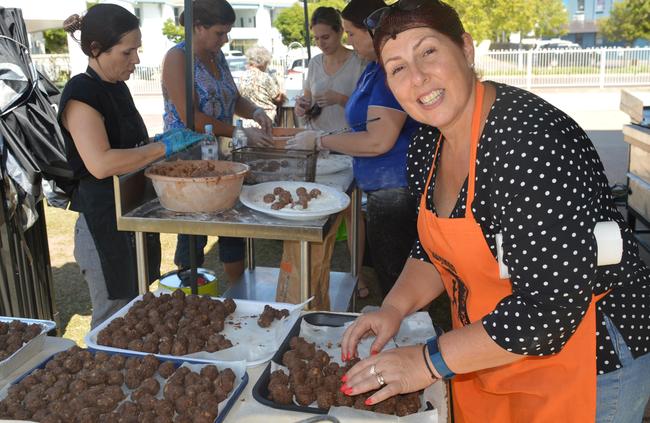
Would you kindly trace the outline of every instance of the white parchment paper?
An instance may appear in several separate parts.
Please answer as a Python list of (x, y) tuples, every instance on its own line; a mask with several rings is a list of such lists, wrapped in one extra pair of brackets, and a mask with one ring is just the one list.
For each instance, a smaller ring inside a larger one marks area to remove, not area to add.
[[(233, 343), (233, 347), (212, 353), (206, 352), (201, 352), (180, 356), (175, 356), (159, 354), (154, 355), (163, 358), (189, 358), (210, 361), (237, 361), (246, 360), (249, 366), (254, 366), (270, 360), (281, 344), (283, 340), (298, 319), (301, 311), (306, 303), (296, 304), (251, 301), (235, 299), (237, 307), (234, 313), (226, 318), (224, 328), (220, 333)], [(146, 353), (98, 345), (97, 336), (113, 319), (126, 315), (131, 307), (138, 301), (142, 301), (142, 296), (138, 296), (109, 319), (88, 333), (85, 338), (86, 345), (91, 349), (115, 352), (127, 352), (132, 354), (147, 355)], [(257, 323), (257, 319), (267, 304), (277, 309), (288, 309), (290, 313), (288, 317), (280, 320), (275, 320), (268, 329), (260, 327)], [(156, 291), (154, 295), (169, 294), (168, 291)]]

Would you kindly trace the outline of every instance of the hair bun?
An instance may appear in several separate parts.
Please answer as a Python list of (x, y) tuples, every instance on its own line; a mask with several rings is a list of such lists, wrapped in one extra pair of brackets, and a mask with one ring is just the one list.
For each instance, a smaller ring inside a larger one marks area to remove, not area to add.
[(83, 20), (84, 19), (77, 14), (74, 14), (70, 16), (63, 22), (63, 29), (67, 32), (72, 34), (73, 33), (81, 29), (81, 25)]

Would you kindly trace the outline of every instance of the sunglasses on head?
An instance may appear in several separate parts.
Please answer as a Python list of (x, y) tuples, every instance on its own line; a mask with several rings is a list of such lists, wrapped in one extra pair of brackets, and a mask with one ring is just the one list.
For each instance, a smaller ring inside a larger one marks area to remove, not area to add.
[(369, 15), (364, 21), (365, 25), (372, 35), (373, 35), (375, 31), (381, 24), (384, 18), (390, 14), (394, 9), (405, 11), (413, 11), (423, 6), (438, 1), (436, 0), (400, 0), (391, 5), (378, 9)]

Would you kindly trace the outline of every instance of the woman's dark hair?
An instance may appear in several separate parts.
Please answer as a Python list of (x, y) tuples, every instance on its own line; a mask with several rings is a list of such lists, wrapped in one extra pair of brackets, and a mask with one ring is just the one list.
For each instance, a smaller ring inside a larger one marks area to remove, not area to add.
[(403, 10), (398, 7), (394, 8), (382, 18), (374, 32), (373, 39), (374, 47), (379, 59), (381, 56), (381, 50), (389, 38), (395, 39), (398, 34), (410, 29), (426, 27), (431, 28), (440, 33), (446, 36), (456, 44), (462, 48), (464, 44), (463, 36), (465, 32), (463, 25), (456, 10), (445, 2), (437, 0), (423, 2), (421, 6), (413, 10)]
[(318, 24), (322, 24), (330, 26), (332, 30), (338, 33), (342, 31), (342, 27), (341, 14), (338, 10), (332, 7), (324, 7), (318, 7), (313, 13), (311, 18), (310, 27), (312, 27)]
[[(97, 4), (89, 9), (83, 17), (76, 15), (72, 15), (64, 21), (64, 30), (72, 34), (79, 29), (81, 33), (79, 40), (82, 50), (86, 56), (94, 58), (107, 51), (120, 42), (121, 38), (127, 33), (139, 28), (139, 22), (138, 18), (126, 9), (120, 6), (112, 4)], [(97, 54), (93, 54), (93, 50), (97, 50)]]
[(341, 14), (344, 19), (354, 24), (358, 29), (366, 29), (364, 21), (370, 14), (379, 9), (386, 7), (386, 5), (383, 0), (351, 0), (346, 7), (342, 10)]
[[(196, 26), (210, 27), (216, 25), (230, 25), (234, 24), (236, 17), (235, 12), (231, 5), (225, 0), (192, 0), (193, 10), (193, 25)], [(184, 26), (184, 10), (179, 16), (179, 21), (181, 26)]]

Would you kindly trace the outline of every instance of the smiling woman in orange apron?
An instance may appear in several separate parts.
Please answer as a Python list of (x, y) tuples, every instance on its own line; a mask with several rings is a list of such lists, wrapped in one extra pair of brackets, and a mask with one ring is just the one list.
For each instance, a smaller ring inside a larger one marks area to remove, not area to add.
[[(588, 136), (569, 116), (529, 92), (490, 81), (480, 82), (475, 75), (473, 39), (464, 30), (455, 10), (442, 2), (429, 0), (401, 0), (366, 19), (391, 90), (406, 112), (424, 125), (414, 136), (408, 154), (409, 187), (419, 195), (418, 240), (400, 278), (377, 312), (362, 315), (346, 332), (341, 345), (344, 361), (355, 355), (359, 338), (374, 332), (373, 355), (354, 366), (344, 377), (342, 390), (349, 395), (380, 389), (367, 400), (370, 406), (399, 393), (414, 392), (442, 379), (451, 379), (454, 416), (456, 422), (640, 422), (650, 393), (650, 306), (650, 271), (640, 260), (635, 240), (612, 201), (602, 164)], [(379, 352), (397, 331), (404, 317), (426, 306), (445, 291), (451, 300), (452, 331), (422, 345)], [(622, 260), (599, 267), (594, 228), (599, 222), (618, 222), (623, 242)]]

